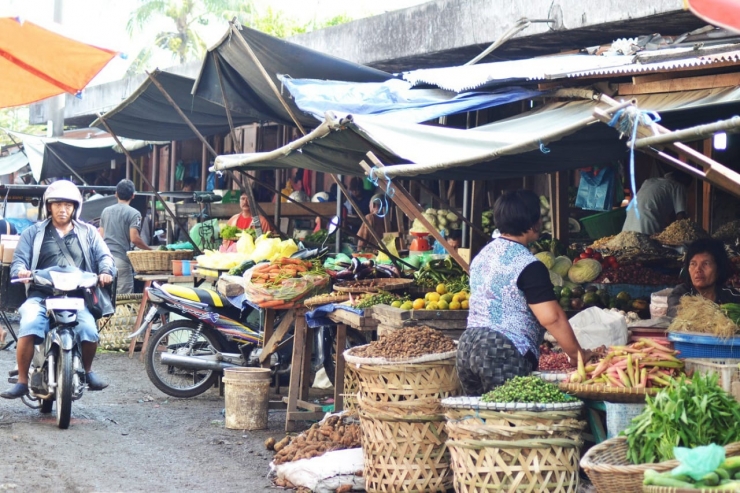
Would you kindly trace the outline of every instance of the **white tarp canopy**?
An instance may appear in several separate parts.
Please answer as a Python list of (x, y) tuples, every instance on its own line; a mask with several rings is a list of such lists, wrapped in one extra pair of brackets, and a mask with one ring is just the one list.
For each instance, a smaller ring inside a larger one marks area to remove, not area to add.
[[(298, 146), (292, 145), (276, 152), (218, 156), (215, 169), (242, 168), (296, 167), (334, 173), (363, 175), (359, 162), (369, 150), (384, 158), (386, 176), (411, 176), (424, 175), (429, 178), (454, 179), (491, 179), (580, 168), (625, 156), (626, 148), (617, 131), (603, 124), (579, 125), (598, 107), (607, 108), (606, 104), (588, 100), (549, 103), (529, 113), (468, 130), (409, 123), (382, 121), (368, 115), (351, 117), (352, 123), (335, 126), (329, 134)], [(740, 88), (729, 88), (636, 96), (637, 104), (640, 109), (681, 115), (680, 110), (708, 109), (698, 116), (692, 111), (692, 119), (700, 119), (696, 123), (716, 120), (720, 116), (714, 116), (718, 105), (740, 103)], [(519, 145), (516, 151), (504, 152), (508, 148)], [(732, 112), (739, 108), (732, 104)], [(546, 137), (559, 133), (557, 137)]]
[(29, 164), (29, 160), (23, 152), (17, 152), (1, 158), (0, 159), (0, 176), (8, 175), (17, 171), (28, 164)]

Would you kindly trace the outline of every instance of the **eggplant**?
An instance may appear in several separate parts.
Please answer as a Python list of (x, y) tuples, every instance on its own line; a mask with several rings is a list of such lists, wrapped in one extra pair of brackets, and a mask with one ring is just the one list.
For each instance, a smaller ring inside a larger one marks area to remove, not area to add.
[(345, 269), (350, 267), (351, 265), (351, 263), (347, 262), (336, 262), (335, 265), (341, 267)]
[(383, 266), (379, 265), (376, 268), (376, 277), (379, 278), (390, 278), (394, 277), (393, 273), (389, 270)]
[(397, 266), (390, 264), (392, 265), (384, 265), (383, 267), (391, 272), (393, 277), (399, 278), (400, 277), (400, 273), (398, 267), (395, 267)]
[(370, 268), (375, 266), (375, 262), (371, 259), (367, 259), (361, 263), (361, 266), (364, 268)]
[(373, 276), (375, 269), (371, 267), (367, 268), (361, 268), (356, 272), (354, 276), (355, 280), (360, 280), (369, 278)]
[(354, 257), (351, 262), (350, 270), (354, 273), (357, 273), (358, 269), (359, 269), (361, 264), (359, 259), (356, 257)]
[(354, 276), (354, 272), (351, 272), (353, 271), (349, 269), (345, 269), (337, 273), (336, 277), (340, 280), (349, 280), (353, 278)]

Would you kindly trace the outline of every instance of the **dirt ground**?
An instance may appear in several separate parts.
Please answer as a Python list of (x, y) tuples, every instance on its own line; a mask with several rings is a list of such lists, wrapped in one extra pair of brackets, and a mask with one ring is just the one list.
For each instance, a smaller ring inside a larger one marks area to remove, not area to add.
[[(18, 401), (0, 400), (0, 491), (87, 492), (201, 492), (243, 492), (262, 491), (272, 488), (268, 475), (271, 456), (262, 445), (268, 436), (284, 437), (284, 411), (269, 411), (269, 430), (248, 432), (225, 429), (224, 424), (224, 401), (215, 388), (196, 398), (176, 399), (160, 392), (148, 380), (143, 363), (122, 353), (104, 353), (97, 356), (94, 369), (111, 384), (102, 392), (85, 392), (82, 399), (73, 403), (71, 427), (67, 430), (57, 429), (54, 415), (44, 416)], [(7, 373), (15, 364), (15, 351), (0, 351), (0, 389), (7, 387)]]

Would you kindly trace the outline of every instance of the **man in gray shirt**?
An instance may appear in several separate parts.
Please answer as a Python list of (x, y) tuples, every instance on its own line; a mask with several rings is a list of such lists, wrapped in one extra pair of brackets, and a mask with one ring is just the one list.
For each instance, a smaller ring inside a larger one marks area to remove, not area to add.
[(133, 293), (133, 268), (127, 256), (127, 252), (132, 250), (132, 244), (143, 250), (152, 250), (140, 237), (141, 221), (141, 213), (129, 205), (134, 196), (136, 190), (132, 181), (125, 179), (119, 182), (116, 189), (117, 204), (104, 209), (101, 215), (99, 232), (110, 250), (118, 270), (117, 294), (128, 294)]

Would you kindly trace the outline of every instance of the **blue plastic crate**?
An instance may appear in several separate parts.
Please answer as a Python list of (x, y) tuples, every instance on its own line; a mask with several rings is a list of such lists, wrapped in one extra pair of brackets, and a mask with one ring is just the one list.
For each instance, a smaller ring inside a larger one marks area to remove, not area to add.
[(679, 358), (717, 358), (740, 359), (740, 337), (736, 337), (725, 339), (703, 334), (683, 333), (678, 333), (672, 332), (668, 334), (668, 340), (673, 342), (675, 350), (680, 351)]

